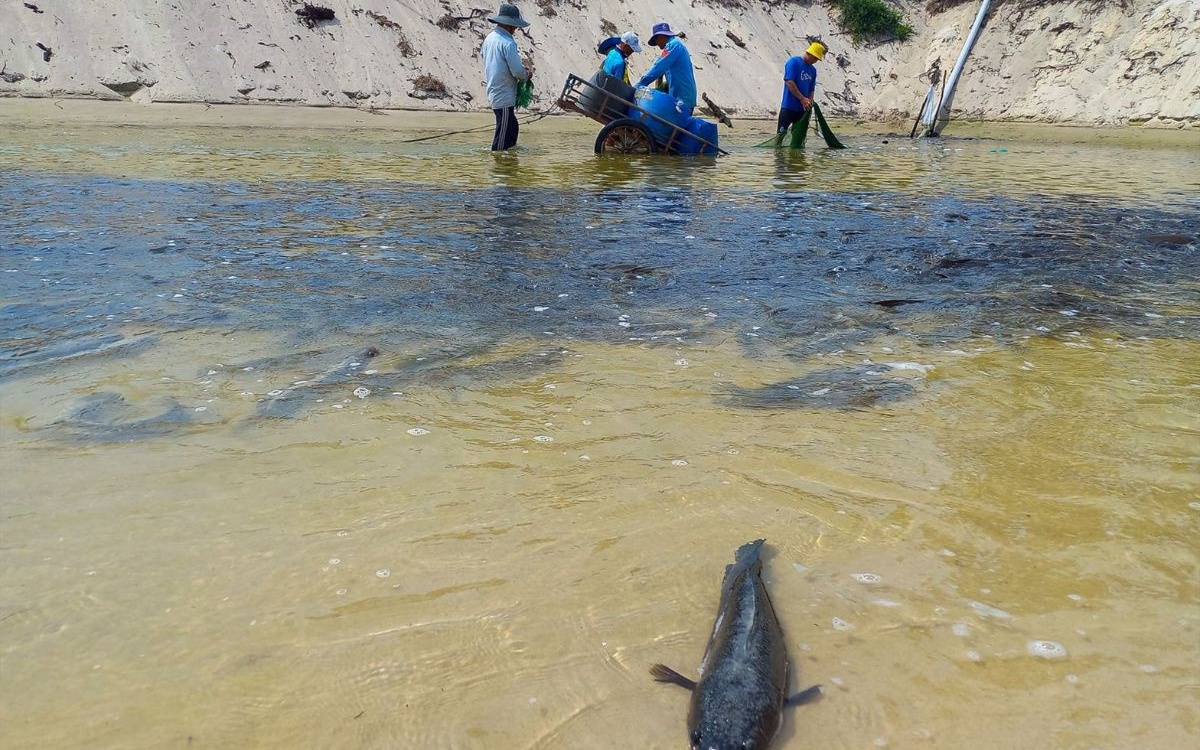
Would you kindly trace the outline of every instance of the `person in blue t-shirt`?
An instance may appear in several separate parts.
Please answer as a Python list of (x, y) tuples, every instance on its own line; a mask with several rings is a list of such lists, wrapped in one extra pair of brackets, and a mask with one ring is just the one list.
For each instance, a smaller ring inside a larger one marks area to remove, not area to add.
[(667, 22), (659, 22), (653, 26), (649, 42), (651, 46), (662, 47), (663, 54), (639, 80), (635, 86), (642, 87), (649, 85), (659, 78), (665, 76), (667, 81), (667, 93), (677, 99), (679, 103), (677, 108), (685, 119), (691, 116), (697, 102), (697, 89), (689, 51)]
[(815, 91), (817, 73), (814, 63), (823, 59), (828, 49), (820, 42), (813, 42), (802, 55), (791, 57), (786, 63), (784, 69), (784, 90), (777, 123), (777, 135), (782, 136), (792, 124), (801, 118), (807, 110), (811, 108)]
[[(601, 68), (605, 73), (629, 85), (630, 79), (627, 58), (633, 53), (642, 51), (639, 39), (633, 31), (629, 31), (617, 38), (608, 51)], [(610, 39), (601, 44), (602, 48)]]

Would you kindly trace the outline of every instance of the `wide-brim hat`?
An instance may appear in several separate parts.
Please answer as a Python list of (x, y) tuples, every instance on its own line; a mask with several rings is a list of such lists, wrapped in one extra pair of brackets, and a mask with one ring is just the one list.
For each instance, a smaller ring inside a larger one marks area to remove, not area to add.
[(807, 48), (806, 52), (816, 58), (818, 61), (823, 60), (827, 50), (826, 46), (820, 42), (814, 42)]
[(668, 22), (662, 21), (653, 25), (649, 38), (651, 43), (656, 36), (674, 37), (679, 35), (673, 30)]
[(638, 36), (633, 31), (629, 31), (621, 35), (620, 40), (623, 43), (627, 44), (635, 53), (639, 53), (643, 51)]
[(529, 22), (523, 18), (519, 9), (515, 4), (504, 3), (499, 5), (498, 11), (494, 16), (488, 17), (487, 20), (498, 25), (511, 26), (518, 28), (525, 28), (529, 26)]

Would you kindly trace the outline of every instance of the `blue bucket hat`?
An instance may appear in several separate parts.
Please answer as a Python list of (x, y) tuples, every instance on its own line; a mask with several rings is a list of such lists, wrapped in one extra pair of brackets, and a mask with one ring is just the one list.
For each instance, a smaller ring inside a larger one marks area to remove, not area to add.
[(652, 28), (649, 39), (652, 41), (654, 37), (660, 35), (670, 37), (674, 37), (678, 34), (672, 30), (669, 23), (665, 21), (662, 21), (655, 24)]

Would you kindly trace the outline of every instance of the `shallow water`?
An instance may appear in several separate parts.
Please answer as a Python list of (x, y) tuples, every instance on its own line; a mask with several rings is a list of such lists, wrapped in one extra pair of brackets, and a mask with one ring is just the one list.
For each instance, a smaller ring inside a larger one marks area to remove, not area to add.
[(19, 130), (0, 147), (0, 401), (4, 472), (0, 580), (0, 748), (518, 748), (685, 747), (686, 693), (648, 678), (654, 661), (693, 675), (710, 629), (723, 568), (743, 541), (768, 538), (766, 575), (792, 656), (794, 689), (822, 682), (824, 699), (788, 713), (777, 748), (1183, 748), (1200, 732), (1197, 579), (1200, 358), (1200, 150), (1031, 130), (915, 143), (846, 126), (848, 150), (784, 155), (754, 148), (764, 125), (739, 123), (723, 159), (595, 158), (590, 123), (551, 119), (527, 125), (520, 154), (488, 155), (478, 133), (409, 144), (427, 128), (51, 127)]

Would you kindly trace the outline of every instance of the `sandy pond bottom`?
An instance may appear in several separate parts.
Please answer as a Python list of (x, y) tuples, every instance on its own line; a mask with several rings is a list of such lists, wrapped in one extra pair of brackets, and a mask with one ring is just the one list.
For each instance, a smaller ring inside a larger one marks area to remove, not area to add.
[(1197, 249), (1200, 157), (1185, 133), (1154, 140), (1124, 134), (1013, 129), (920, 143), (842, 125), (850, 150), (784, 155), (752, 148), (767, 125), (739, 122), (722, 160), (594, 158), (591, 123), (552, 118), (527, 125), (519, 154), (489, 155), (478, 132), (414, 143), (410, 138), (480, 125), (480, 118), (351, 113), (5, 102), (0, 150), (0, 508), (0, 748), (683, 748), (687, 693), (648, 678), (655, 661), (694, 675), (715, 611), (721, 574), (739, 543), (767, 537), (766, 577), (793, 661), (793, 689), (821, 682), (824, 698), (788, 713), (774, 748), (1186, 748), (1200, 731), (1197, 579), (1200, 359)]

